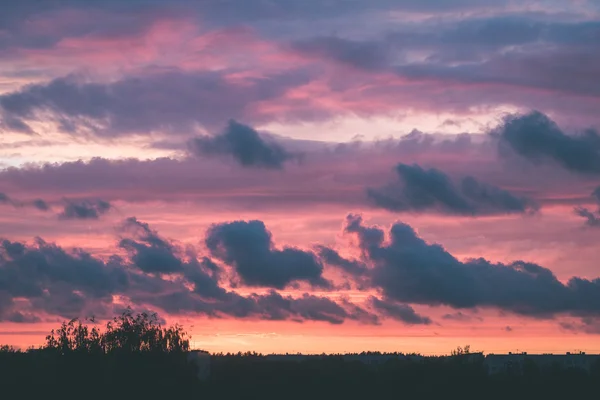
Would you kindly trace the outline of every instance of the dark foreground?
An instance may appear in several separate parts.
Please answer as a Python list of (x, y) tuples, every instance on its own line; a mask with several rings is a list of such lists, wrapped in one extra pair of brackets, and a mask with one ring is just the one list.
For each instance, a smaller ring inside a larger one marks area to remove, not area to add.
[(575, 399), (600, 398), (600, 368), (594, 366), (590, 372), (552, 368), (542, 370), (531, 365), (521, 374), (503, 374), (489, 377), (482, 363), (468, 362), (460, 358), (429, 358), (421, 362), (392, 360), (376, 367), (357, 362), (348, 362), (334, 356), (301, 362), (267, 361), (261, 357), (249, 355), (219, 356), (212, 358), (210, 377), (204, 383), (197, 380), (195, 367), (186, 361), (186, 354), (117, 354), (105, 355), (73, 354), (63, 355), (40, 351), (27, 353), (0, 353), (0, 385), (3, 398), (79, 398), (83, 399), (94, 398), (165, 398), (246, 399), (435, 399)]

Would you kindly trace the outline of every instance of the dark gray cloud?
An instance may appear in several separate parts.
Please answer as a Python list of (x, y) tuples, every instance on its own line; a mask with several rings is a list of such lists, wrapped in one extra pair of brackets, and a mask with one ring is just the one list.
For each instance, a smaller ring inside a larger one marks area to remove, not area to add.
[[(224, 271), (208, 257), (198, 257), (192, 248), (182, 249), (168, 240), (161, 237), (146, 224), (132, 217), (126, 220), (121, 231), (135, 239), (122, 239), (120, 243), (129, 251), (132, 264), (146, 272), (163, 272), (177, 275), (194, 286), (191, 292), (178, 284), (171, 283), (166, 287), (161, 280), (157, 289), (153, 287), (156, 283), (143, 282), (141, 291), (134, 291), (133, 299), (160, 307), (169, 312), (194, 312), (216, 317), (230, 316), (242, 318), (251, 317), (274, 320), (295, 320), (299, 322), (306, 320), (323, 321), (340, 325), (346, 318), (366, 323), (377, 323), (377, 317), (358, 306), (349, 302), (338, 303), (328, 298), (305, 294), (300, 297), (283, 296), (273, 290), (265, 295), (252, 294), (247, 297), (225, 289), (219, 283)], [(210, 249), (217, 248), (219, 255), (223, 247), (236, 256), (248, 255), (251, 265), (262, 267), (261, 260), (270, 263), (282, 262), (279, 266), (284, 268), (291, 262), (292, 271), (299, 267), (294, 263), (306, 261), (299, 250), (292, 252), (269, 250), (274, 254), (281, 255), (262, 256), (258, 259), (253, 257), (265, 251), (263, 241), (250, 238), (251, 235), (238, 225), (231, 224), (215, 225), (207, 234), (207, 243)], [(257, 244), (258, 248), (244, 253), (230, 248), (242, 242), (249, 248)], [(250, 222), (243, 226), (254, 234), (262, 223), (255, 225)], [(273, 282), (273, 277), (262, 277), (266, 282)], [(265, 229), (257, 236), (270, 235)], [(326, 282), (321, 278), (314, 278), (317, 283)], [(216, 239), (217, 229), (223, 237)], [(267, 270), (258, 272), (263, 274), (274, 271)], [(276, 273), (275, 280), (282, 278)], [(272, 268), (274, 264), (269, 264), (266, 268)], [(246, 263), (241, 269), (248, 267)]]
[(579, 216), (585, 219), (585, 225), (589, 227), (596, 227), (600, 228), (600, 187), (597, 187), (591, 194), (598, 206), (597, 210), (595, 212), (585, 207), (579, 206), (574, 208), (574, 213)]
[(564, 329), (575, 333), (596, 334), (600, 334), (600, 319), (592, 317), (584, 317), (578, 322), (560, 322), (559, 326)]
[(8, 131), (31, 135), (36, 134), (27, 123), (17, 117), (12, 116), (8, 113), (5, 113), (0, 110), (0, 131)]
[[(396, 73), (404, 79), (418, 82), (431, 81), (439, 85), (460, 83), (466, 87), (481, 84), (495, 84), (511, 90), (520, 89), (526, 98), (528, 89), (543, 89), (568, 94), (597, 97), (600, 93), (599, 86), (588, 83), (599, 76), (598, 71), (600, 60), (596, 51), (600, 25), (599, 21), (571, 20), (540, 13), (517, 12), (481, 17), (468, 15), (461, 18), (432, 18), (416, 24), (412, 23), (398, 24), (393, 31), (383, 35), (378, 39), (365, 39), (319, 36), (294, 42), (291, 47), (302, 54), (347, 65), (368, 71)], [(529, 107), (533, 106), (527, 101), (523, 104), (509, 97), (510, 102)], [(415, 53), (422, 54), (417, 62), (414, 58)], [(489, 93), (484, 101), (489, 101), (494, 95)], [(559, 105), (552, 110), (561, 111)], [(560, 78), (565, 76), (571, 76), (568, 80)]]
[(281, 250), (274, 248), (271, 235), (262, 221), (254, 220), (252, 221), (237, 221), (213, 225), (207, 232), (205, 242), (212, 255), (232, 266), (245, 285), (253, 286), (262, 286), (282, 289), (294, 282), (303, 281), (315, 286), (328, 288), (331, 284), (322, 277), (323, 266), (314, 253), (290, 247), (286, 247)]
[[(356, 305), (349, 302), (338, 303), (328, 298), (305, 294), (300, 297), (283, 296), (275, 291), (262, 295), (254, 294), (243, 296), (235, 292), (226, 290), (219, 285), (219, 280), (224, 271), (208, 257), (198, 259), (192, 248), (185, 251), (188, 261), (179, 258), (175, 268), (169, 268), (169, 273), (180, 273), (181, 277), (194, 286), (192, 292), (176, 285), (174, 290), (161, 288), (155, 296), (150, 287), (140, 293), (134, 295), (135, 300), (161, 307), (168, 312), (193, 312), (205, 314), (214, 317), (232, 316), (241, 318), (252, 317), (273, 320), (295, 320), (299, 322), (306, 320), (324, 321), (338, 325), (348, 318), (365, 323), (377, 323), (377, 317)], [(152, 244), (169, 255), (156, 258), (172, 260), (183, 255), (177, 253), (182, 251), (161, 237), (146, 224), (131, 218), (126, 221), (125, 226), (136, 231), (141, 230), (138, 234), (139, 240)], [(140, 268), (139, 262), (134, 256), (140, 252), (136, 250), (131, 261)], [(226, 242), (231, 245), (231, 235)], [(247, 245), (257, 244), (255, 240)], [(140, 251), (148, 251), (144, 248)]]
[[(0, 241), (0, 293), (8, 294), (9, 298), (26, 298), (31, 302), (34, 312), (39, 311), (70, 318), (79, 315), (91, 305), (112, 301), (112, 294), (126, 291), (129, 286), (128, 274), (121, 265), (112, 261), (106, 263), (81, 250), (67, 251), (53, 244), (37, 239), (33, 245), (29, 245), (4, 239)], [(12, 315), (17, 315), (18, 310), (13, 310)], [(10, 315), (3, 317), (10, 319)]]
[[(0, 239), (0, 320), (18, 322), (34, 322), (40, 312), (68, 318), (95, 315), (101, 318), (110, 316), (119, 306), (112, 303), (113, 294), (129, 298), (135, 307), (154, 306), (170, 313), (194, 313), (217, 318), (230, 317), (275, 320), (290, 320), (300, 322), (311, 320), (340, 324), (349, 319), (363, 323), (378, 324), (377, 316), (345, 299), (339, 302), (329, 298), (317, 296), (306, 293), (298, 297), (284, 296), (272, 290), (266, 294), (252, 294), (244, 296), (220, 286), (219, 281), (223, 272), (219, 266), (207, 257), (198, 258), (192, 248), (181, 249), (162, 237), (147, 224), (132, 217), (126, 220), (119, 231), (128, 239), (121, 239), (121, 243), (128, 251), (131, 260), (125, 260), (117, 255), (111, 255), (105, 262), (82, 250), (68, 251), (38, 238), (33, 245)], [(18, 308), (13, 298), (27, 299), (29, 304), (25, 309)], [(159, 271), (169, 271), (171, 279), (165, 279), (159, 274), (148, 274), (144, 271), (154, 272)]]
[[(301, 53), (371, 71), (390, 71), (413, 83), (405, 86), (414, 107), (456, 110), (458, 102), (462, 111), (483, 102), (489, 105), (511, 104), (560, 111), (562, 105), (550, 98), (538, 102), (539, 89), (577, 96), (599, 96), (599, 86), (589, 83), (597, 80), (600, 60), (596, 50), (600, 22), (571, 13), (535, 12), (521, 10), (505, 11), (506, 2), (399, 2), (383, 0), (364, 3), (339, 0), (324, 3), (317, 1), (209, 1), (191, 4), (182, 0), (166, 4), (152, 0), (118, 3), (114, 2), (53, 6), (19, 7), (5, 13), (16, 15), (4, 29), (11, 34), (0, 37), (0, 48), (7, 57), (24, 57), (20, 49), (51, 49), (66, 38), (112, 39), (116, 36), (138, 40), (164, 15), (185, 18), (185, 22), (202, 21), (200, 30), (230, 26), (250, 26), (265, 40), (290, 40), (292, 49)], [(173, 133), (194, 131), (198, 124), (215, 127), (232, 117), (255, 123), (261, 118), (278, 121), (291, 115), (305, 119), (329, 117), (338, 113), (300, 100), (281, 99), (294, 111), (285, 110), (261, 115), (251, 104), (277, 98), (288, 89), (310, 81), (305, 72), (292, 71), (284, 78), (268, 76), (241, 88), (216, 73), (204, 80), (189, 77), (209, 74), (193, 73), (184, 78), (165, 70), (128, 77), (107, 85), (83, 83), (61, 85), (61, 80), (4, 96), (10, 100), (1, 119), (5, 129), (32, 133), (29, 120), (49, 115), (66, 131), (91, 132), (103, 136), (162, 131)], [(337, 76), (329, 82), (331, 92), (343, 93), (345, 98), (353, 91), (362, 98), (384, 96), (380, 101), (395, 101), (386, 96), (387, 88), (367, 81), (343, 82), (343, 76)], [(31, 25), (60, 19), (50, 11), (60, 9), (89, 11), (80, 21), (57, 23), (56, 29), (31, 29)], [(392, 22), (391, 14), (381, 13), (388, 10), (429, 12), (432, 18), (407, 18)], [(433, 17), (440, 12), (470, 11), (468, 13)], [(574, 104), (570, 107), (581, 116), (588, 113)], [(327, 69), (314, 64), (311, 71), (317, 74)], [(498, 85), (499, 89), (492, 91), (480, 83)], [(369, 27), (364, 34), (354, 28), (362, 25)], [(361, 105), (350, 112), (364, 113), (361, 101)], [(18, 107), (21, 100), (32, 105)], [(320, 75), (318, 79), (328, 80), (328, 76)], [(484, 8), (486, 13), (472, 12)]]
[(119, 241), (119, 246), (128, 252), (133, 264), (141, 270), (148, 273), (169, 273), (180, 272), (183, 268), (183, 263), (176, 253), (178, 251), (176, 247), (167, 240), (160, 237), (157, 232), (151, 229), (148, 224), (140, 221), (133, 217), (126, 219), (121, 229), (123, 234), (130, 237), (124, 237)]
[(569, 135), (565, 133), (551, 120), (545, 115), (537, 111), (522, 115), (513, 115), (506, 117), (503, 125), (492, 131), (492, 136), (499, 138), (499, 147), (501, 154), (505, 154), (509, 151), (535, 163), (552, 162), (576, 173), (589, 174), (600, 174), (600, 137), (596, 131), (588, 130), (578, 135)]
[[(147, 160), (94, 158), (88, 161), (80, 161), (11, 167), (0, 171), (0, 187), (11, 194), (33, 198), (55, 199), (59, 196), (78, 198), (84, 193), (91, 193), (107, 201), (174, 200), (190, 199), (208, 201), (232, 201), (238, 203), (251, 203), (255, 206), (304, 204), (308, 202), (335, 203), (358, 206), (365, 203), (364, 187), (368, 185), (382, 185), (387, 181), (390, 170), (388, 166), (396, 162), (399, 153), (406, 159), (427, 159), (435, 165), (439, 154), (463, 156), (464, 163), (453, 163), (450, 167), (471, 170), (473, 165), (471, 154), (478, 152), (491, 156), (480, 169), (484, 174), (494, 163), (494, 148), (488, 145), (487, 149), (465, 136), (457, 140), (441, 140), (438, 144), (429, 140), (433, 135), (420, 134), (417, 140), (400, 140), (339, 146), (329, 143), (277, 139), (290, 153), (306, 155), (301, 168), (287, 168), (285, 174), (259, 168), (238, 168), (233, 174), (229, 165), (220, 158), (212, 157), (160, 158)], [(533, 178), (519, 186), (536, 184), (542, 187), (542, 183)], [(511, 176), (508, 184), (514, 184)], [(374, 164), (373, 156), (379, 161)], [(448, 164), (442, 161), (442, 167)]]
[[(458, 20), (427, 21), (418, 29), (411, 27), (402, 27), (386, 36), (385, 40), (403, 49), (418, 49), (429, 52), (428, 65), (452, 63), (481, 62), (480, 66), (492, 66), (485, 62), (487, 57), (503, 54), (518, 54), (520, 50), (529, 49), (531, 54), (538, 51), (541, 43), (554, 47), (578, 45), (582, 47), (587, 46), (591, 48), (596, 45), (594, 41), (600, 27), (599, 21), (561, 21), (541, 14), (527, 13), (511, 13), (513, 14), (494, 15), (483, 17), (468, 17)], [(506, 71), (511, 76), (513, 71)]]
[(371, 296), (369, 300), (373, 307), (384, 315), (405, 323), (406, 324), (415, 325), (419, 324), (428, 325), (432, 323), (432, 320), (428, 317), (419, 315), (410, 305), (399, 303), (385, 299), (383, 300), (373, 296)]
[(592, 195), (595, 199), (598, 204), (599, 208), (600, 206), (600, 186), (596, 188), (595, 188), (593, 192), (592, 191)]
[(289, 21), (294, 20), (310, 20), (345, 16), (355, 14), (390, 11), (396, 10), (414, 12), (442, 12), (481, 9), (507, 4), (505, 0), (495, 3), (487, 1), (463, 0), (448, 2), (436, 0), (404, 0), (400, 2), (395, 0), (375, 0), (367, 2), (340, 0), (325, 1), (315, 0), (278, 0), (267, 2), (258, 0), (242, 1), (228, 1), (210, 0), (202, 3), (199, 9), (200, 13), (206, 13), (220, 21), (241, 22), (250, 23), (254, 21), (275, 20)]
[(269, 142), (262, 138), (257, 131), (246, 125), (230, 120), (226, 129), (220, 134), (212, 136), (198, 137), (191, 140), (189, 144), (191, 152), (196, 155), (203, 156), (225, 155), (233, 157), (239, 164), (245, 167), (253, 167), (277, 169), (283, 168), (283, 163), (295, 157), (281, 146), (274, 142)]
[(372, 286), (380, 289), (386, 297), (398, 302), (434, 305), (445, 305), (457, 308), (494, 307), (519, 314), (540, 317), (547, 317), (562, 313), (569, 313), (573, 315), (600, 315), (600, 279), (591, 280), (573, 276), (565, 285), (548, 269), (532, 263), (517, 261), (508, 264), (492, 263), (482, 258), (459, 261), (438, 244), (430, 244), (421, 239), (410, 226), (399, 222), (390, 227), (390, 243), (384, 244), (384, 233), (380, 228), (364, 226), (359, 216), (349, 215), (345, 231), (358, 236), (364, 259), (373, 265), (370, 273)]
[(170, 313), (179, 313), (194, 312), (217, 318), (228, 316), (238, 318), (257, 318), (276, 321), (285, 320), (300, 322), (308, 320), (328, 322), (332, 324), (341, 324), (347, 319), (369, 324), (377, 324), (377, 317), (356, 305), (350, 305), (344, 302), (339, 304), (328, 298), (311, 295), (306, 293), (299, 297), (284, 296), (274, 290), (266, 294), (252, 294), (248, 296), (242, 296), (234, 292), (229, 292), (217, 301), (208, 302), (199, 297), (180, 291), (154, 295), (146, 293), (136, 299), (159, 307)]
[[(342, 324), (349, 316), (346, 310), (338, 304), (326, 298), (305, 294), (301, 297), (293, 299), (284, 297), (275, 292), (272, 292), (265, 296), (253, 296), (253, 298), (261, 308), (278, 310), (282, 313), (300, 317), (303, 319), (321, 321), (326, 321), (333, 324)], [(287, 319), (285, 317), (276, 319)]]
[(585, 219), (585, 225), (591, 227), (599, 227), (600, 229), (600, 215), (597, 214), (587, 208), (583, 207), (575, 207), (574, 209), (574, 213), (579, 216)]
[(356, 68), (371, 71), (375, 71), (383, 69), (389, 66), (391, 57), (390, 43), (380, 42), (363, 42), (331, 36), (327, 37), (319, 37), (297, 41), (291, 44), (291, 48), (301, 54), (316, 57), (322, 59), (327, 59)]
[(41, 211), (48, 211), (50, 208), (49, 204), (45, 201), (41, 199), (36, 199), (31, 202), (31, 204), (32, 206), (37, 209)]
[(335, 266), (355, 277), (367, 274), (368, 270), (367, 269), (368, 267), (363, 263), (359, 261), (353, 260), (348, 260), (340, 256), (338, 252), (333, 249), (329, 248), (325, 246), (318, 246), (317, 248), (319, 257), (323, 260), (323, 262), (329, 265)]
[(0, 204), (12, 204), (12, 202), (8, 195), (5, 194), (0, 192)]
[(482, 321), (482, 318), (478, 317), (474, 317), (470, 315), (464, 313), (460, 311), (458, 311), (454, 313), (443, 314), (442, 319), (463, 322), (467, 322), (471, 321), (475, 319)]
[(263, 78), (250, 79), (242, 85), (231, 83), (219, 72), (186, 72), (176, 69), (148, 71), (136, 76), (125, 77), (112, 83), (91, 83), (75, 76), (57, 78), (47, 83), (29, 85), (16, 92), (0, 95), (0, 115), (26, 125), (29, 121), (55, 121), (63, 132), (78, 135), (94, 135), (102, 137), (114, 137), (131, 134), (143, 134), (159, 131), (175, 134), (186, 134), (195, 131), (198, 124), (214, 129), (231, 118), (240, 118), (257, 121), (262, 117), (246, 108), (249, 104), (278, 97), (288, 88), (307, 82), (308, 76), (303, 71), (292, 71)]
[(5, 316), (8, 310), (9, 311), (14, 302), (13, 301), (13, 296), (9, 292), (4, 290), (0, 290), (0, 319), (4, 319)]
[[(11, 36), (0, 39), (0, 49), (9, 50), (15, 47), (24, 48), (49, 48), (65, 37), (79, 37), (89, 35), (108, 36), (118, 34), (134, 34), (146, 27), (154, 15), (149, 11), (153, 10), (158, 3), (154, 0), (135, 0), (126, 3), (110, 0), (105, 1), (91, 0), (83, 2), (79, 0), (44, 1), (36, 0), (24, 0), (6, 5), (0, 18), (0, 29), (11, 32)], [(60, 11), (74, 11), (88, 11), (97, 18), (84, 18), (80, 21), (74, 17), (86, 17), (81, 14), (70, 14), (71, 22), (60, 24), (60, 29), (44, 30), (27, 29), (27, 22), (34, 23), (58, 17)], [(141, 12), (140, 5), (146, 9), (146, 13)]]
[(342, 271), (347, 279), (344, 287), (351, 288), (353, 283), (357, 290), (366, 290), (370, 288), (368, 277), (369, 272), (367, 264), (357, 260), (349, 260), (344, 258), (335, 250), (326, 246), (318, 245), (316, 247), (318, 256), (325, 265), (334, 267)]
[(193, 291), (204, 299), (226, 300), (233, 295), (219, 285), (219, 280), (222, 273), (221, 268), (208, 257), (203, 257), (200, 261), (193, 255), (187, 263), (183, 264), (183, 275), (188, 281), (194, 285)]
[[(526, 95), (531, 95), (531, 89), (540, 89), (567, 95), (597, 97), (600, 93), (598, 85), (589, 85), (590, 79), (597, 77), (600, 60), (593, 46), (581, 47), (560, 46), (543, 49), (520, 49), (516, 51), (503, 51), (496, 54), (483, 53), (480, 57), (485, 61), (475, 62), (471, 60), (457, 64), (453, 60), (441, 62), (431, 60), (427, 62), (402, 64), (393, 68), (395, 73), (404, 78), (416, 81), (426, 81), (464, 84), (465, 89), (487, 84), (494, 84), (507, 90), (519, 89)], [(511, 102), (530, 108), (533, 104), (528, 101), (511, 100)], [(553, 102), (552, 110), (560, 111), (561, 105)], [(573, 76), (572, 80), (558, 79), (564, 76)], [(488, 92), (485, 97), (495, 97), (493, 93)]]
[[(173, 0), (169, 2), (169, 7), (165, 7), (165, 3), (158, 0), (132, 0), (125, 2), (117, 0), (90, 0), (83, 2), (79, 0), (45, 1), (33, 0), (23, 0), (6, 5), (0, 18), (0, 27), (14, 29), (33, 16), (63, 9), (87, 10), (92, 12), (103, 11), (117, 14), (103, 25), (92, 19), (88, 28), (83, 24), (73, 24), (66, 33), (83, 35), (93, 33), (98, 29), (107, 30), (108, 26), (120, 32), (126, 32), (138, 27), (140, 18), (156, 15), (148, 10), (172, 14), (178, 12), (184, 15), (201, 17), (207, 24), (230, 25), (243, 23), (250, 24), (266, 20), (301, 21), (383, 11), (399, 10), (415, 12), (441, 12), (485, 9), (505, 6), (506, 1), (459, 0), (450, 2), (435, 0), (374, 0), (367, 2), (340, 0), (332, 0), (324, 2), (320, 0), (274, 0), (266, 2), (262, 0), (204, 0), (200, 2), (190, 2), (186, 0)], [(130, 14), (136, 15), (139, 17), (132, 20)]]
[(43, 294), (45, 284), (57, 284), (61, 282), (71, 285), (73, 290), (80, 290), (95, 297), (103, 297), (127, 286), (127, 277), (119, 267), (113, 263), (105, 263), (82, 250), (76, 250), (69, 252), (54, 244), (48, 243), (38, 238), (33, 246), (29, 246), (20, 242), (2, 241), (0, 257), (2, 276), (0, 290), (5, 290), (16, 296), (28, 297)]
[(18, 311), (14, 311), (3, 317), (4, 320), (8, 322), (19, 323), (34, 323), (41, 322), (41, 319), (35, 315), (31, 314), (23, 313)]
[(506, 190), (480, 182), (471, 176), (462, 178), (458, 186), (445, 174), (441, 171), (433, 168), (427, 170), (417, 165), (400, 164), (395, 168), (400, 178), (400, 182), (393, 183), (378, 189), (368, 188), (367, 195), (372, 203), (379, 207), (394, 211), (421, 211), (429, 209), (436, 209), (443, 212), (466, 215), (487, 214), (522, 213), (535, 210), (536, 206), (531, 200), (516, 196)]
[(62, 212), (58, 214), (58, 218), (62, 220), (91, 219), (93, 220), (98, 218), (109, 211), (112, 206), (109, 202), (102, 200), (65, 200), (65, 204)]
[(4, 204), (7, 205), (11, 205), (16, 208), (18, 208), (30, 206), (37, 209), (41, 211), (47, 211), (50, 209), (50, 205), (42, 199), (36, 199), (32, 201), (24, 201), (16, 200), (9, 196), (5, 193), (0, 192), (0, 205)]

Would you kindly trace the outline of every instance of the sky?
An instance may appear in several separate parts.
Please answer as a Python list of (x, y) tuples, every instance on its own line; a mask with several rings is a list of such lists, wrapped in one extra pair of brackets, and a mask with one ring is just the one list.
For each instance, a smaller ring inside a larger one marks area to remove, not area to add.
[(0, 17), (0, 342), (22, 347), (41, 344), (48, 331), (65, 319), (93, 317), (101, 322), (131, 306), (135, 311), (157, 312), (164, 323), (182, 323), (191, 336), (192, 346), (214, 352), (313, 353), (388, 351), (446, 354), (461, 344), (487, 353), (584, 351), (600, 354), (600, 267), (598, 263), (600, 222), (600, 0), (205, 0), (201, 1), (115, 0), (22, 0), (4, 5)]

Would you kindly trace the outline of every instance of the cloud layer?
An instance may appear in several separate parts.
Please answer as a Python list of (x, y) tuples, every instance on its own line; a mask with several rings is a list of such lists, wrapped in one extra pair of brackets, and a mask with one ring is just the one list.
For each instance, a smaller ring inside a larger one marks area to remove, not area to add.
[(258, 133), (250, 127), (231, 120), (226, 128), (221, 134), (210, 137), (197, 137), (190, 142), (190, 149), (193, 154), (201, 156), (226, 155), (232, 156), (239, 164), (245, 167), (258, 167), (276, 169), (281, 169), (285, 161), (293, 158), (292, 154), (288, 153), (284, 148), (275, 143), (270, 143), (261, 138)]
[[(543, 325), (544, 333), (599, 332), (600, 291), (594, 259), (600, 216), (600, 117), (598, 111), (600, 96), (600, 9), (593, 1), (389, 0), (356, 1), (336, 0), (157, 1), (153, 0), (22, 1), (4, 5), (0, 18), (0, 238), (0, 302), (0, 321), (26, 324), (93, 314), (105, 318), (128, 303), (175, 317), (210, 319), (216, 329), (243, 323), (235, 319), (259, 321), (271, 331), (286, 331), (289, 322), (319, 321), (344, 326), (326, 335), (373, 336), (473, 335), (472, 329), (524, 339), (520, 322)], [(326, 328), (307, 323), (293, 335)], [(342, 231), (337, 217), (349, 213)]]
[[(237, 221), (213, 225), (206, 233), (205, 241), (209, 256), (199, 256), (196, 249), (162, 237), (147, 224), (133, 217), (126, 219), (120, 227), (119, 247), (126, 251), (126, 258), (117, 253), (101, 259), (80, 249), (70, 251), (38, 238), (32, 245), (3, 239), (0, 254), (0, 285), (2, 318), (13, 321), (16, 312), (34, 319), (48, 314), (71, 318), (83, 314), (108, 315), (117, 305), (113, 296), (118, 295), (137, 305), (158, 307), (168, 313), (275, 320), (322, 321), (338, 324), (350, 319), (365, 324), (379, 324), (381, 319), (391, 318), (408, 325), (431, 325), (433, 319), (419, 313), (410, 305), (447, 306), (458, 310), (490, 308), (527, 317), (548, 318), (564, 315), (595, 320), (600, 314), (600, 280), (574, 277), (564, 284), (548, 269), (534, 263), (519, 260), (509, 263), (493, 263), (483, 258), (460, 261), (439, 245), (426, 242), (409, 225), (399, 222), (392, 225), (387, 236), (382, 229), (364, 224), (360, 216), (348, 215), (343, 232), (357, 238), (357, 245), (362, 254), (359, 260), (346, 260), (334, 250), (322, 245), (317, 253), (288, 247), (276, 250), (269, 232), (261, 221)], [(301, 281), (323, 289), (330, 289), (334, 284), (324, 278), (325, 266), (340, 268), (354, 280), (357, 290), (372, 293), (363, 304), (334, 296), (319, 296), (305, 292), (294, 297), (277, 292)], [(269, 289), (262, 293), (240, 294), (235, 287)], [(465, 321), (464, 314), (457, 312), (442, 319)], [(228, 280), (233, 283), (232, 289), (223, 286)]]
[(468, 215), (496, 213), (524, 213), (535, 209), (535, 204), (529, 199), (516, 197), (508, 191), (489, 185), (480, 182), (472, 176), (468, 176), (461, 179), (458, 185), (454, 184), (452, 180), (442, 172), (436, 169), (430, 169), (426, 170), (417, 165), (400, 164), (395, 168), (401, 182), (388, 185), (379, 189), (367, 188), (367, 195), (376, 206), (395, 211), (421, 211), (429, 209), (437, 209), (443, 212)]
[(262, 221), (237, 221), (228, 223), (215, 225), (209, 229), (205, 242), (207, 247), (213, 256), (233, 266), (245, 285), (253, 286), (265, 286), (282, 289), (294, 281), (305, 281), (316, 287), (329, 287), (330, 283), (323, 278), (323, 266), (313, 253), (308, 252), (293, 248), (274, 249), (270, 233)]
[(102, 200), (91, 201), (89, 200), (77, 201), (65, 200), (65, 205), (62, 212), (57, 217), (62, 220), (81, 219), (97, 219), (110, 210), (112, 206), (109, 202)]
[(552, 121), (545, 115), (539, 112), (535, 112), (525, 115), (511, 116), (507, 118), (502, 126), (494, 134), (498, 136), (500, 140), (501, 149), (508, 148), (518, 155), (534, 162), (554, 162), (575, 173), (583, 173), (596, 174), (600, 172), (600, 137), (595, 130), (588, 130), (577, 136), (566, 134)]
[[(41, 314), (56, 315), (67, 318), (93, 314), (102, 318), (110, 315), (117, 304), (113, 303), (113, 295), (126, 296), (134, 304), (158, 307), (169, 313), (191, 313), (216, 317), (230, 317), (301, 321), (310, 320), (339, 324), (348, 319), (377, 324), (377, 317), (358, 306), (346, 301), (339, 303), (334, 300), (305, 293), (299, 297), (285, 296), (272, 290), (265, 294), (240, 295), (221, 286), (220, 278), (224, 270), (208, 258), (198, 258), (193, 249), (183, 248), (160, 236), (145, 223), (131, 216), (120, 227), (121, 236), (119, 246), (127, 251), (127, 259), (115, 253), (105, 261), (82, 250), (69, 251), (38, 238), (32, 245), (6, 240), (1, 241), (0, 266), (1, 319), (14, 321), (15, 312), (35, 316)], [(246, 245), (248, 261), (252, 266), (262, 267), (261, 261), (274, 262), (263, 271), (259, 271), (262, 281), (251, 280), (250, 286), (283, 286), (279, 271), (287, 267), (288, 257), (299, 257), (293, 267), (301, 276), (284, 277), (284, 280), (301, 279), (310, 274), (317, 261), (305, 252), (289, 249), (262, 254), (265, 250), (260, 240)], [(237, 274), (243, 279), (247, 279), (248, 270), (235, 264)], [(216, 228), (207, 234), (207, 243), (214, 239)], [(15, 298), (26, 299), (26, 304), (15, 304)], [(317, 278), (316, 283), (323, 283), (322, 278)], [(176, 279), (162, 279), (168, 275)]]
[(392, 225), (389, 232), (389, 243), (384, 243), (385, 235), (381, 228), (365, 226), (360, 216), (348, 215), (345, 231), (356, 235), (365, 260), (371, 267), (368, 273), (374, 286), (380, 288), (386, 297), (401, 302), (435, 305), (448, 305), (455, 308), (493, 307), (523, 315), (545, 317), (561, 313), (570, 313), (574, 315), (598, 315), (600, 311), (600, 280), (574, 277), (564, 284), (548, 269), (533, 263), (519, 260), (508, 264), (493, 263), (483, 258), (460, 261), (450, 254), (441, 245), (428, 243), (418, 236), (411, 226), (399, 222)]

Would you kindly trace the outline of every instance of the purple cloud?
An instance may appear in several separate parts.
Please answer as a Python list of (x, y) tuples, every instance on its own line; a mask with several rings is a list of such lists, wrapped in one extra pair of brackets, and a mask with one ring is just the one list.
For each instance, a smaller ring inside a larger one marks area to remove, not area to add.
[(281, 146), (276, 143), (267, 141), (259, 136), (258, 132), (246, 125), (241, 124), (233, 120), (230, 120), (227, 127), (222, 133), (212, 136), (198, 137), (191, 140), (189, 144), (190, 151), (195, 155), (200, 156), (215, 156), (226, 155), (231, 156), (241, 165), (245, 167), (253, 167), (275, 169), (282, 169), (285, 162), (295, 157), (294, 155), (288, 152)]
[(459, 309), (481, 307), (493, 307), (527, 316), (546, 317), (562, 313), (569, 313), (576, 316), (600, 314), (600, 279), (588, 279), (573, 277), (565, 285), (548, 269), (529, 262), (517, 261), (507, 264), (495, 264), (481, 258), (460, 262), (440, 245), (427, 243), (409, 226), (400, 222), (393, 224), (389, 231), (390, 243), (384, 243), (384, 233), (380, 228), (364, 226), (360, 216), (348, 215), (345, 232), (357, 235), (364, 260), (373, 266), (369, 272), (373, 288), (379, 288), (386, 297), (397, 302), (433, 305), (446, 305)]
[[(299, 297), (283, 296), (275, 291), (260, 295), (256, 294), (245, 296), (221, 287), (219, 280), (222, 272), (216, 264), (206, 257), (199, 260), (191, 249), (185, 251), (160, 236), (146, 224), (134, 218), (128, 218), (120, 230), (132, 237), (128, 239), (121, 239), (121, 245), (129, 251), (130, 260), (126, 260), (118, 255), (111, 255), (104, 261), (82, 250), (68, 251), (56, 245), (37, 239), (34, 245), (6, 240), (0, 241), (0, 320), (19, 322), (31, 321), (40, 312), (70, 318), (93, 314), (101, 317), (110, 315), (113, 307), (112, 295), (126, 296), (137, 306), (151, 305), (160, 308), (169, 313), (195, 313), (216, 317), (258, 318), (271, 320), (324, 321), (338, 325), (348, 319), (377, 324), (377, 317), (363, 308), (346, 300), (338, 303), (331, 299), (306, 293)], [(17, 297), (28, 299), (31, 306), (26, 310), (17, 309), (13, 299)], [(273, 255), (280, 255), (284, 263), (300, 253), (290, 253), (285, 250)], [(176, 279), (163, 279), (160, 273), (172, 274)], [(265, 272), (278, 274), (275, 270)], [(256, 251), (249, 256), (255, 257)], [(191, 290), (186, 283), (192, 284)]]
[[(58, 218), (62, 220), (75, 220), (79, 219), (92, 220), (98, 219), (102, 215), (108, 212), (113, 207), (109, 202), (102, 200), (81, 200), (79, 201), (65, 200), (65, 204), (62, 212), (58, 214)], [(43, 204), (40, 203), (36, 203), (38, 206)]]
[(151, 71), (142, 75), (125, 77), (112, 83), (88, 82), (74, 76), (57, 78), (47, 83), (28, 85), (18, 91), (0, 95), (0, 119), (25, 127), (30, 121), (53, 120), (63, 132), (78, 136), (90, 134), (106, 138), (159, 131), (175, 134), (188, 134), (195, 131), (197, 125), (214, 129), (231, 118), (242, 118), (252, 121), (261, 121), (262, 116), (254, 114), (248, 107), (252, 103), (276, 98), (289, 88), (307, 82), (307, 75), (300, 71), (291, 71), (264, 78), (249, 78), (243, 85), (229, 82), (222, 72), (187, 72), (173, 68), (165, 70)]
[(463, 177), (457, 186), (446, 174), (434, 168), (426, 170), (417, 165), (398, 164), (396, 170), (402, 182), (393, 183), (378, 189), (368, 188), (367, 194), (373, 204), (379, 207), (394, 211), (422, 211), (428, 209), (438, 209), (443, 212), (464, 215), (490, 214), (497, 213), (523, 213), (537, 210), (537, 205), (529, 199), (516, 197), (511, 193), (503, 189), (480, 182), (472, 176)]
[(282, 289), (296, 281), (304, 281), (315, 287), (329, 288), (332, 284), (322, 277), (323, 266), (314, 253), (290, 247), (286, 247), (280, 250), (274, 248), (271, 235), (262, 221), (237, 221), (213, 225), (207, 233), (205, 244), (213, 256), (233, 266), (245, 285), (252, 286), (262, 286)]

